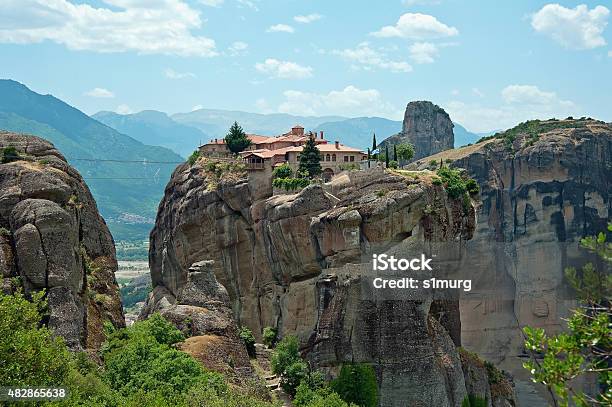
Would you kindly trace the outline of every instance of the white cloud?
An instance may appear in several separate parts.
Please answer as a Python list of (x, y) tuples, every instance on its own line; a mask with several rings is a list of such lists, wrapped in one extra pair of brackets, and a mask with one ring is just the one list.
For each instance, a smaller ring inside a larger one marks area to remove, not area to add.
[(590, 10), (586, 4), (579, 5), (572, 9), (564, 7), (558, 4), (547, 4), (532, 16), (531, 25), (535, 30), (548, 36), (560, 44), (567, 48), (574, 49), (591, 49), (606, 45), (606, 41), (602, 35), (607, 23), (608, 18), (610, 13), (609, 9), (603, 6), (598, 6)]
[(207, 6), (214, 7), (220, 7), (224, 2), (224, 0), (199, 0), (200, 3)]
[(478, 88), (474, 87), (473, 89), (472, 87), (472, 93), (476, 96), (481, 97), (479, 98), (484, 98), (485, 96), (485, 94)]
[(314, 13), (312, 14), (304, 15), (300, 15), (296, 16), (293, 18), (295, 22), (306, 24), (322, 19), (322, 15)]
[(413, 61), (419, 64), (425, 64), (434, 62), (439, 53), (438, 47), (435, 44), (427, 42), (418, 42), (413, 44), (409, 47), (410, 57)]
[(436, 19), (434, 16), (418, 13), (405, 13), (399, 19), (395, 26), (384, 26), (378, 31), (371, 34), (377, 37), (397, 37), (416, 40), (422, 40), (456, 36), (460, 32), (454, 27), (450, 27)]
[(193, 73), (189, 72), (177, 72), (172, 69), (169, 68), (165, 70), (165, 75), (167, 78), (175, 80), (180, 79), (190, 78), (194, 78), (197, 76)]
[(116, 107), (116, 113), (124, 115), (131, 114), (133, 113), (133, 111), (129, 106), (125, 104), (122, 104)]
[(523, 121), (533, 119), (563, 118), (569, 116), (581, 116), (583, 112), (577, 111), (580, 109), (572, 102), (561, 98), (554, 92), (540, 90), (537, 86), (529, 85), (510, 85), (501, 90), (501, 96), (504, 103), (498, 106), (484, 106), (479, 103), (468, 104), (457, 100), (452, 101), (443, 106), (453, 120), (463, 125), (471, 131), (482, 132), (510, 128)]
[[(332, 50), (331, 53), (342, 57), (348, 60), (359, 64), (366, 69), (373, 67), (392, 71), (393, 72), (412, 72), (412, 66), (406, 62), (402, 61), (394, 61), (389, 59), (383, 52), (372, 49), (367, 42), (359, 43), (355, 49)], [(355, 68), (360, 68), (356, 64)]]
[(240, 41), (236, 41), (232, 43), (232, 44), (228, 49), (230, 55), (235, 56), (241, 55), (245, 54), (248, 48), (248, 44), (244, 42)]
[(159, 54), (208, 57), (216, 55), (214, 40), (191, 32), (201, 28), (202, 22), (199, 13), (182, 0), (103, 0), (110, 8), (74, 3), (67, 0), (2, 0), (0, 4), (0, 43), (15, 43), (20, 44), (39, 43), (47, 40), (64, 45), (71, 50), (87, 50), (97, 52), (121, 52), (132, 51), (144, 54)]
[(302, 79), (312, 77), (312, 68), (308, 66), (302, 66), (294, 62), (276, 60), (278, 59), (268, 58), (262, 63), (258, 63), (254, 66), (258, 71), (270, 75), (268, 76), (286, 79)]
[(368, 89), (362, 90), (352, 85), (350, 85), (341, 90), (338, 90), (323, 94), (305, 92), (294, 90), (288, 90), (283, 93), (285, 99), (278, 107), (278, 112), (302, 115), (338, 115), (354, 117), (359, 116), (381, 116), (396, 119), (402, 118), (403, 112), (399, 110), (389, 103), (384, 101), (379, 91), (375, 89)]
[(267, 32), (279, 32), (294, 33), (294, 28), (291, 26), (284, 24), (278, 24), (270, 26), (267, 30)]
[(191, 110), (192, 112), (195, 111), (202, 109), (203, 109), (203, 106), (200, 104), (193, 106)]
[(259, 11), (258, 7), (257, 6), (254, 1), (248, 0), (238, 0), (238, 3), (242, 6), (247, 7), (255, 11)]
[(458, 96), (460, 93), (461, 92), (457, 89), (452, 89), (454, 90), (450, 90), (452, 91), (450, 92), (452, 96)]
[(85, 95), (96, 98), (113, 98), (115, 97), (114, 93), (104, 88), (101, 88), (97, 87), (85, 93)]
[(612, 57), (612, 50), (610, 51), (608, 51), (608, 57)]

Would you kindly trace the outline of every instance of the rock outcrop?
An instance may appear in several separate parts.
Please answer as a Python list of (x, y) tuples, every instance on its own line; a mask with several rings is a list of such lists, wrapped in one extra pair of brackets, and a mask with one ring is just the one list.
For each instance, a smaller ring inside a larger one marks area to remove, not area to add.
[(469, 265), (476, 283), (471, 298), (461, 300), (462, 345), (511, 372), (524, 388), (530, 386), (529, 373), (522, 368), (523, 340), (519, 327), (527, 325), (544, 328), (553, 333), (563, 328), (564, 318), (575, 304), (572, 292), (565, 283), (563, 270), (569, 266), (582, 266), (587, 252), (579, 248), (579, 238), (604, 231), (612, 218), (612, 125), (589, 119), (556, 121), (528, 122), (483, 142), (421, 159), (420, 168), (428, 167), (430, 161), (453, 163), (449, 165), (467, 169), (480, 185), (481, 199), (474, 238), (467, 242)]
[(404, 143), (410, 143), (414, 146), (415, 152), (413, 160), (416, 160), (447, 150), (454, 148), (454, 136), (453, 129), (454, 125), (451, 120), (449, 115), (440, 107), (428, 101), (415, 101), (408, 103), (406, 108), (401, 132), (384, 140), (380, 145), (382, 152), (387, 144), (390, 148), (394, 145)]
[[(460, 329), (454, 322), (459, 321), (457, 301), (438, 301), (430, 291), (417, 298), (385, 298), (374, 293), (368, 281), (372, 253), (400, 251), (406, 256), (409, 246), (415, 244), (434, 252), (438, 242), (463, 242), (471, 238), (475, 222), (473, 206), (461, 199), (450, 199), (442, 187), (432, 184), (432, 173), (388, 173), (378, 169), (345, 173), (324, 186), (312, 185), (295, 194), (261, 197), (256, 184), (244, 179), (212, 185), (207, 179), (205, 162), (183, 165), (175, 171), (160, 205), (155, 227), (151, 234), (150, 263), (154, 292), (149, 296), (143, 317), (160, 308), (165, 313), (200, 296), (200, 290), (193, 290), (189, 268), (193, 263), (206, 259), (218, 282), (227, 289), (233, 314), (239, 325), (248, 326), (259, 339), (265, 326), (275, 327), (281, 335), (297, 335), (301, 341), (303, 355), (333, 377), (345, 361), (369, 363), (376, 369), (381, 395), (381, 406), (420, 405), (459, 406), (468, 395), (457, 347), (449, 331)], [(209, 326), (196, 335), (209, 335), (216, 328)], [(443, 320), (434, 309), (453, 315)]]
[[(49, 327), (63, 337), (72, 349), (98, 349), (104, 339), (103, 324), (107, 321), (118, 327), (125, 326), (117, 284), (114, 276), (117, 266), (113, 239), (104, 221), (98, 212), (95, 201), (85, 183), (77, 171), (68, 165), (64, 157), (48, 142), (37, 137), (0, 131), (0, 148), (5, 153), (3, 162), (0, 166), (0, 269), (3, 291), (9, 293), (22, 286), (26, 294), (45, 289), (49, 315), (45, 318)], [(8, 147), (15, 147), (16, 153)]]

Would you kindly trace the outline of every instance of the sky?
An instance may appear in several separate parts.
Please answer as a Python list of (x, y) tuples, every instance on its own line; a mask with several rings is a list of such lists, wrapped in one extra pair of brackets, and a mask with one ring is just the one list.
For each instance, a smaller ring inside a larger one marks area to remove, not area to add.
[(557, 3), (529, 0), (386, 0), (377, 2), (357, 0), (0, 0), (0, 78), (18, 80), (40, 94), (50, 93), (89, 114), (102, 110), (130, 113), (148, 109), (174, 113), (206, 108), (303, 115), (379, 116), (400, 121), (407, 102), (427, 99), (445, 108), (453, 120), (479, 133), (512, 127), (523, 120), (588, 116), (612, 122), (612, 29), (609, 25), (612, 3), (607, 0)]

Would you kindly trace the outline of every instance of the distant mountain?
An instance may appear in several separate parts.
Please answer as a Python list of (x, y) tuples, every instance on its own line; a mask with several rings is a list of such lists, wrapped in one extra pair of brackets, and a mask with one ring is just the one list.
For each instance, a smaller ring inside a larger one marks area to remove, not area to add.
[(454, 126), (453, 130), (454, 134), (454, 147), (457, 148), (469, 144), (473, 144), (477, 142), (482, 136), (481, 134), (472, 133), (466, 129), (461, 125), (455, 122), (454, 121)]
[(338, 121), (323, 123), (316, 127), (316, 131), (324, 131), (325, 138), (331, 141), (338, 140), (343, 144), (363, 149), (364, 151), (372, 145), (372, 134), (376, 132), (377, 140), (382, 140), (401, 131), (402, 127), (402, 122), (378, 117), (360, 117)]
[(123, 115), (107, 111), (102, 111), (95, 114), (92, 117), (108, 126), (145, 144), (162, 146), (170, 149), (180, 154), (185, 157), (189, 156), (200, 144), (210, 138), (198, 128), (181, 124), (170, 118), (166, 113), (150, 110), (146, 110), (133, 114)]
[(324, 116), (320, 117), (304, 116), (297, 116), (286, 114), (261, 114), (239, 111), (204, 109), (200, 109), (195, 111), (187, 113), (178, 113), (171, 116), (172, 119), (182, 124), (195, 127), (199, 129), (210, 136), (209, 138), (221, 138), (226, 135), (230, 126), (236, 121), (241, 125), (246, 132), (264, 135), (278, 135), (288, 131), (296, 124), (302, 125), (306, 131), (313, 129), (322, 123), (336, 121), (345, 120), (345, 117), (337, 116)]
[[(98, 206), (116, 240), (148, 240), (148, 235), (166, 184), (176, 164), (162, 164), (150, 162), (179, 162), (183, 160), (180, 156), (166, 148), (146, 145), (93, 119), (77, 109), (50, 95), (41, 95), (12, 80), (0, 80), (0, 129), (33, 134), (51, 141), (65, 155), (69, 163), (78, 169), (92, 191)], [(118, 160), (113, 162), (95, 160)], [(150, 163), (138, 163), (144, 160)], [(120, 162), (116, 161), (137, 161), (133, 162)]]

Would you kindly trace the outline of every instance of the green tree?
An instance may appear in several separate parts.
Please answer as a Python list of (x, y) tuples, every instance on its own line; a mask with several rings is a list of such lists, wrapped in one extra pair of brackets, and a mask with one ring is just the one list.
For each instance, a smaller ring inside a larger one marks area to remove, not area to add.
[(236, 154), (244, 150), (252, 144), (251, 140), (247, 136), (242, 127), (235, 121), (233, 125), (230, 128), (228, 133), (225, 137), (225, 142), (228, 148), (231, 152)]
[(403, 161), (410, 161), (414, 156), (415, 152), (414, 147), (412, 144), (408, 143), (402, 143), (398, 145), (397, 146), (397, 150), (398, 158)]
[(274, 346), (276, 342), (277, 336), (277, 329), (275, 328), (269, 327), (265, 327), (263, 330), (263, 338), (264, 344), (270, 348)]
[(354, 403), (359, 406), (364, 407), (376, 407), (378, 404), (378, 389), (376, 377), (373, 367), (368, 364), (360, 363), (349, 363), (342, 366), (339, 376), (335, 380), (331, 382), (331, 389), (337, 393), (343, 400), (349, 403)]
[(377, 148), (377, 144), (376, 137), (375, 133), (373, 133), (372, 146), (372, 151), (375, 151)]
[(271, 367), (273, 373), (279, 375), (283, 374), (287, 367), (288, 367), (295, 362), (301, 360), (299, 352), (299, 343), (297, 337), (293, 336), (285, 336), (277, 345), (271, 357)]
[(18, 152), (15, 147), (11, 146), (7, 147), (2, 148), (2, 157), (1, 161), (3, 164), (18, 160), (20, 159), (19, 153)]
[(398, 161), (397, 149), (397, 145), (394, 144), (393, 147), (393, 161)]
[(32, 302), (28, 301), (20, 292), (10, 295), (0, 294), (0, 382), (4, 386), (23, 386), (27, 385), (46, 386), (56, 386), (64, 380), (69, 370), (66, 361), (71, 358), (62, 338), (53, 335), (51, 331), (45, 327), (39, 327), (46, 304), (43, 298), (45, 292), (32, 293)]
[(291, 168), (287, 163), (284, 163), (274, 169), (273, 172), (273, 177), (276, 178), (289, 178), (293, 177), (293, 172)]
[(303, 148), (300, 154), (299, 163), (300, 161), (298, 172), (306, 173), (308, 178), (313, 178), (321, 174), (322, 168), (320, 164), (321, 156), (320, 151), (316, 145), (315, 139), (312, 133), (310, 133), (308, 139)]
[[(610, 268), (612, 261), (612, 244), (608, 242), (605, 232), (595, 237), (588, 237), (581, 240), (582, 247), (598, 255), (603, 261), (602, 269), (596, 269), (592, 263), (588, 263), (579, 271), (572, 267), (565, 270), (566, 277), (575, 290), (580, 304), (567, 321), (568, 331), (550, 337), (543, 329), (528, 327), (524, 328), (526, 349), (531, 353), (531, 360), (524, 363), (524, 367), (530, 371), (534, 382), (541, 383), (547, 387), (555, 406), (568, 406), (571, 402), (577, 406), (604, 405), (612, 405), (612, 336), (610, 332), (612, 279)], [(596, 374), (601, 391), (594, 397), (573, 388), (572, 381), (588, 374)], [(608, 232), (612, 232), (612, 223), (608, 227)], [(536, 356), (543, 355), (541, 359)]]

